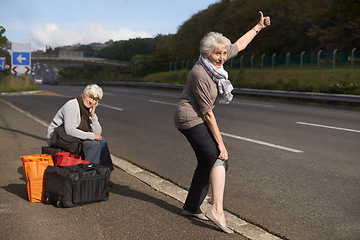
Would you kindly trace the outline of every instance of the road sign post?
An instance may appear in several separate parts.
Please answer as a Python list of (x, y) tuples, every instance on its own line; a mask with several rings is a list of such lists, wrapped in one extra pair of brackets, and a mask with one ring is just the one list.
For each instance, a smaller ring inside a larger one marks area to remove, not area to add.
[(29, 43), (12, 43), (11, 57), (12, 61), (11, 72), (13, 74), (21, 75), (22, 74), (26, 74), (30, 73), (31, 57), (31, 44)]

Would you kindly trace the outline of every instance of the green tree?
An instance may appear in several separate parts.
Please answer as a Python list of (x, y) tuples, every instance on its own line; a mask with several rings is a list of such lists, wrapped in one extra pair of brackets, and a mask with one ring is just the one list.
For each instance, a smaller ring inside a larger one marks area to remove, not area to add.
[(101, 49), (99, 53), (96, 55), (99, 57), (119, 60), (124, 61), (130, 61), (133, 56), (137, 54), (148, 55), (152, 54), (154, 51), (154, 46), (155, 40), (152, 38), (147, 38), (143, 39), (137, 38), (135, 39), (131, 39), (127, 41), (118, 41), (114, 42), (111, 46)]
[(303, 51), (313, 53), (320, 50), (330, 52), (336, 48), (340, 51), (350, 51), (355, 47), (360, 50), (360, 2), (356, 0), (294, 0), (290, 1), (282, 0), (222, 0), (195, 14), (180, 26), (176, 34), (164, 35), (159, 35), (154, 38), (138, 39), (131, 39), (127, 41), (117, 41), (111, 46), (104, 48), (95, 56), (126, 61), (131, 61), (131, 73), (137, 76), (141, 76), (159, 71), (167, 71), (170, 62), (198, 59), (200, 39), (208, 32), (213, 31), (222, 33), (234, 42), (256, 24), (259, 18), (259, 10), (271, 17), (271, 26), (256, 37), (241, 54), (248, 58), (252, 55), (260, 56), (264, 54), (269, 56), (275, 53), (279, 56), (283, 56), (287, 53), (299, 54)]
[(76, 50), (78, 51), (82, 51), (84, 53), (84, 57), (94, 57), (96, 54), (96, 50), (92, 47), (89, 45), (82, 45)]
[[(6, 59), (6, 64), (9, 65), (11, 64), (11, 57), (8, 50), (11, 48), (11, 45), (7, 38), (4, 34), (6, 30), (3, 26), (0, 26), (0, 57), (5, 57)], [(7, 70), (1, 71), (0, 72), (0, 76), (10, 75), (10, 69)]]

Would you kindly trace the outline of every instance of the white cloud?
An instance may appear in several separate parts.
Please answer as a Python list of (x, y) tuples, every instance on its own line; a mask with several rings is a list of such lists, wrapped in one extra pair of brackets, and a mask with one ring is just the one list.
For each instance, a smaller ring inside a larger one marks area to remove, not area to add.
[(41, 49), (45, 49), (45, 46), (50, 46), (54, 48), (60, 46), (70, 45), (75, 44), (87, 44), (95, 42), (103, 43), (111, 39), (115, 41), (122, 40), (126, 40), (134, 38), (141, 38), (152, 37), (151, 34), (145, 31), (135, 31), (128, 28), (110, 29), (105, 29), (102, 25), (98, 24), (90, 24), (84, 27), (84, 32), (79, 32), (71, 31), (62, 29), (54, 23), (45, 24), (45, 26), (40, 28), (33, 28), (31, 31), (31, 36), (32, 48)]

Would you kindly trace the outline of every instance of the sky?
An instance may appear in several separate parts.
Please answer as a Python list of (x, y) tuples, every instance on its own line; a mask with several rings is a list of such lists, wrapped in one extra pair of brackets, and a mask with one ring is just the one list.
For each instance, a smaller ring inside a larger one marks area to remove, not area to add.
[(31, 43), (31, 50), (45, 50), (46, 46), (54, 47), (77, 44), (89, 44), (95, 42), (104, 43), (111, 39), (115, 41), (136, 38), (141, 38), (154, 37), (160, 34), (164, 35), (171, 34), (175, 34), (180, 26), (198, 12), (208, 8), (209, 5), (219, 2), (221, 0), (96, 0), (0, 0), (0, 25), (6, 29), (5, 35), (10, 42), (23, 43)]

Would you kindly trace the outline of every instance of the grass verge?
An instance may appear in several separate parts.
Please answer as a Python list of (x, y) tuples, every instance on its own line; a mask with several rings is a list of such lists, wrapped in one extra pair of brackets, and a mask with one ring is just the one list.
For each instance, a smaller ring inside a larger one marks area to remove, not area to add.
[(9, 75), (11, 76), (6, 76), (1, 79), (0, 84), (0, 92), (7, 93), (16, 92), (29, 91), (40, 90), (35, 84), (34, 80), (27, 76), (23, 77), (24, 76), (13, 76)]

